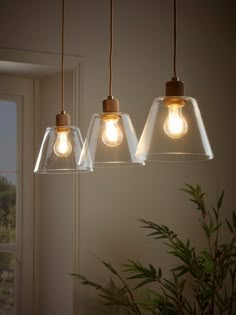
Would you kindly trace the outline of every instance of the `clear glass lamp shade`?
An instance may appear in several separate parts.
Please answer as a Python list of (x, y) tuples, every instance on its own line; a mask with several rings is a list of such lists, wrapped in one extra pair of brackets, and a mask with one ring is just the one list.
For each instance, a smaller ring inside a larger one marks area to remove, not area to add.
[[(94, 114), (92, 117), (82, 151), (80, 162), (81, 166), (86, 168), (91, 167), (112, 167), (135, 166), (144, 165), (144, 161), (137, 157), (135, 155), (138, 143), (137, 137), (129, 115), (121, 112)], [(92, 165), (88, 165), (88, 163), (92, 163)]]
[[(183, 161), (206, 160), (214, 158), (211, 148), (205, 129), (199, 108), (196, 99), (185, 96), (183, 97), (159, 97), (154, 100), (151, 108), (138, 145), (136, 155), (137, 158), (147, 161)], [(176, 106), (170, 106), (171, 100), (175, 100), (177, 100)]]
[(36, 163), (34, 171), (35, 173), (48, 174), (61, 174), (83, 172), (87, 172), (92, 171), (91, 165), (90, 161), (86, 163), (86, 167), (79, 165), (79, 162), (82, 149), (83, 143), (80, 131), (77, 127), (71, 126), (60, 127), (59, 126), (47, 128), (46, 130)]

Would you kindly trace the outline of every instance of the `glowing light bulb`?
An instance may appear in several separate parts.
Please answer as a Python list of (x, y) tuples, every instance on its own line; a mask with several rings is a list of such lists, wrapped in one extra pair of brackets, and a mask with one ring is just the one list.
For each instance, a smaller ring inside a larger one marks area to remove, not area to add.
[(71, 154), (72, 150), (72, 146), (68, 138), (69, 131), (68, 128), (58, 128), (57, 133), (57, 137), (56, 141), (54, 145), (54, 153), (59, 157), (67, 157)]
[(177, 102), (175, 103), (172, 102), (172, 104), (168, 103), (167, 105), (168, 109), (168, 115), (164, 123), (164, 130), (167, 136), (172, 137), (170, 138), (177, 139), (182, 137), (187, 133), (188, 129), (188, 125), (187, 122), (182, 113), (182, 108), (184, 105), (180, 103), (178, 104)]
[(123, 134), (121, 129), (118, 124), (120, 117), (117, 115), (106, 114), (103, 118), (104, 120), (105, 126), (104, 130), (102, 134), (102, 140), (104, 144), (110, 147), (114, 147), (118, 146), (122, 143), (123, 139)]

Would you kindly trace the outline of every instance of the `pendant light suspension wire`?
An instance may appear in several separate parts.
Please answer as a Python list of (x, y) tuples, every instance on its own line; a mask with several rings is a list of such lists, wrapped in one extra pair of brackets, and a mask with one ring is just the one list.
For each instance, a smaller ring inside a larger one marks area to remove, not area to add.
[(109, 61), (109, 96), (112, 96), (112, 64), (113, 46), (113, 0), (110, 0), (110, 44)]
[(174, 47), (173, 60), (174, 76), (175, 78), (176, 76), (176, 52), (177, 36), (177, 28), (176, 23), (177, 25), (176, 13), (177, 9), (176, 8), (176, 0), (172, 0), (174, 1), (174, 27), (173, 31), (174, 35)]
[(212, 159), (213, 155), (207, 135), (200, 112), (197, 102), (194, 98), (187, 96), (184, 91), (184, 82), (177, 77), (176, 64), (177, 58), (177, 10), (178, 0), (172, 0), (171, 5), (171, 11), (172, 21), (170, 21), (172, 38), (171, 43), (172, 48), (171, 55), (171, 67), (172, 78), (165, 83), (165, 95), (155, 98), (153, 102), (142, 133), (139, 142), (136, 152), (136, 157), (140, 158), (145, 161), (154, 162), (161, 161), (178, 162), (208, 160)]
[(66, 112), (64, 110), (64, 0), (62, 0), (62, 13), (61, 30), (61, 108), (62, 106), (61, 111), (62, 113)]
[(65, 0), (58, 0), (61, 10), (59, 16), (59, 27), (58, 31), (60, 36), (61, 36), (59, 45), (61, 50), (60, 60), (59, 87), (59, 93), (60, 111), (56, 116), (56, 124), (52, 127), (48, 127), (45, 132), (34, 170), (35, 173), (44, 174), (68, 174), (90, 172), (93, 170), (89, 152), (84, 159), (83, 166), (80, 162), (80, 159), (84, 143), (79, 128), (70, 124), (70, 115), (65, 112), (64, 103), (65, 103), (64, 78), (64, 45), (65, 5)]

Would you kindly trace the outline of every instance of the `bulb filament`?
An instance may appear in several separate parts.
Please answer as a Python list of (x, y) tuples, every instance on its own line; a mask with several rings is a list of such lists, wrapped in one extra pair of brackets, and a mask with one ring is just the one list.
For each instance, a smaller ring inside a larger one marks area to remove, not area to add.
[(104, 129), (102, 135), (102, 139), (103, 143), (109, 147), (114, 147), (118, 146), (122, 143), (123, 139), (123, 133), (120, 126), (119, 127), (119, 122), (120, 118), (119, 115), (109, 114), (105, 114), (103, 117), (104, 125)]
[(188, 129), (188, 125), (186, 120), (182, 113), (182, 109), (185, 103), (181, 102), (170, 102), (170, 100), (168, 100), (168, 104), (166, 105), (168, 108), (168, 114), (166, 119), (164, 123), (164, 130), (167, 136), (171, 137), (169, 138), (177, 139), (181, 138), (187, 133)]
[(68, 138), (70, 132), (69, 132), (68, 128), (58, 128), (57, 133), (57, 137), (56, 141), (54, 145), (54, 153), (59, 157), (67, 157), (71, 154), (72, 150), (72, 146), (69, 140), (69, 136)]

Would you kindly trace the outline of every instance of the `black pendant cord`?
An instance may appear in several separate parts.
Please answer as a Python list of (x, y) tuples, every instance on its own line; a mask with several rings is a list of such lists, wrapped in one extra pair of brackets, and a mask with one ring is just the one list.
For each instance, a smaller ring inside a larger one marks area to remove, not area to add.
[(113, 0), (110, 0), (110, 45), (109, 62), (109, 96), (112, 96), (112, 63), (113, 45)]
[(69, 126), (70, 124), (70, 115), (68, 114), (66, 114), (64, 107), (64, 0), (62, 0), (62, 8), (61, 27), (61, 109), (60, 113), (56, 115), (56, 125), (59, 126)]
[(62, 13), (61, 30), (61, 64), (61, 108), (61, 112), (64, 113), (64, 0), (62, 0)]
[(184, 82), (179, 80), (179, 78), (177, 76), (176, 66), (177, 44), (177, 0), (173, 0), (173, 16), (174, 20), (173, 27), (173, 76), (171, 80), (166, 82), (166, 96), (183, 96), (184, 94)]
[(176, 0), (174, 0), (174, 31), (173, 29), (174, 33), (174, 48), (173, 61), (174, 77), (176, 77), (176, 52), (177, 36), (177, 32), (176, 27), (177, 29), (176, 24), (177, 24), (176, 13)]
[(119, 101), (118, 99), (114, 99), (112, 95), (112, 65), (113, 45), (113, 0), (110, 0), (110, 39), (109, 58), (109, 94), (107, 99), (103, 101), (103, 112), (107, 112), (111, 113), (111, 112), (115, 113), (119, 112)]

